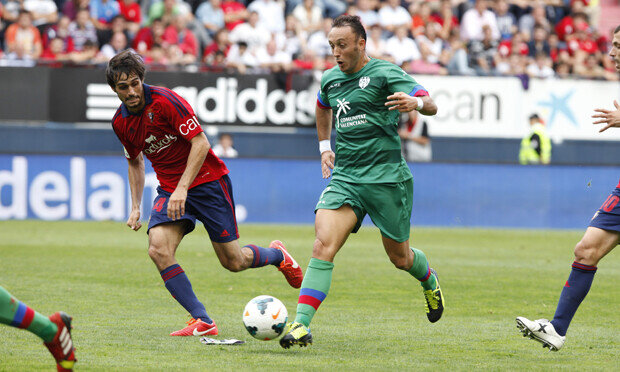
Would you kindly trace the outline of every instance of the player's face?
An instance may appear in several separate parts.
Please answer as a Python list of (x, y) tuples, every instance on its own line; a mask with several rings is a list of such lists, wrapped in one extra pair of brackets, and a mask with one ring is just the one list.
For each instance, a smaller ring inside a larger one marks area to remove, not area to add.
[(612, 46), (610, 51), (609, 53), (610, 57), (614, 60), (615, 64), (616, 71), (620, 71), (620, 32), (616, 32), (614, 35), (612, 42)]
[(353, 73), (359, 71), (361, 68), (364, 55), (364, 47), (365, 43), (362, 38), (357, 38), (350, 26), (332, 28), (328, 35), (328, 39), (332, 52), (341, 71), (345, 73)]
[(126, 105), (130, 112), (136, 113), (144, 108), (145, 102), (143, 84), (137, 75), (133, 74), (129, 76), (122, 74), (116, 82), (115, 91), (121, 101)]

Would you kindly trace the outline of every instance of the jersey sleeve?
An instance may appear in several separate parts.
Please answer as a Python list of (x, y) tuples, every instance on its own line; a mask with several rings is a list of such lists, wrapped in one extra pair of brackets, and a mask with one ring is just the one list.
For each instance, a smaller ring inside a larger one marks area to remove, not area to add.
[(183, 98), (171, 90), (162, 90), (158, 92), (165, 98), (161, 102), (161, 109), (170, 124), (185, 140), (189, 141), (197, 135), (203, 132), (202, 128), (199, 123), (189, 103)]
[[(117, 137), (123, 146), (123, 150), (124, 154), (127, 159), (134, 159), (140, 154), (141, 150), (136, 148), (128, 141), (126, 139), (119, 127), (117, 123), (113, 121), (112, 127)], [(116, 115), (115, 118), (116, 120)]]
[(326, 88), (325, 90), (326, 85), (325, 76), (327, 75), (327, 71), (323, 76), (321, 80), (321, 87), (318, 92), (317, 95), (317, 106), (322, 109), (329, 109), (331, 108), (328, 97), (326, 93)]
[(399, 67), (393, 64), (387, 71), (387, 80), (388, 90), (392, 93), (403, 92), (415, 97), (425, 96), (429, 96), (429, 92), (411, 76)]

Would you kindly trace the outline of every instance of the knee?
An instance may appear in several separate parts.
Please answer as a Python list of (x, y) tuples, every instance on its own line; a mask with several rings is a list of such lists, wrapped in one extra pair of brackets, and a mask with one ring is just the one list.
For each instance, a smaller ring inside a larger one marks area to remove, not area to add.
[(391, 255), (389, 256), (390, 260), (395, 267), (401, 270), (408, 271), (411, 267), (411, 263), (408, 257), (406, 256), (395, 255)]
[(575, 261), (583, 264), (590, 265), (595, 265), (599, 260), (597, 247), (593, 244), (582, 239), (575, 247), (574, 252), (575, 257)]
[(164, 246), (156, 244), (151, 243), (149, 246), (148, 250), (148, 254), (151, 259), (156, 263), (159, 263), (170, 259), (173, 258), (171, 254), (171, 250), (165, 248)]
[(326, 242), (322, 238), (317, 237), (314, 242), (313, 247), (312, 257), (328, 261), (332, 261), (335, 255)]
[(240, 260), (232, 260), (228, 259), (230, 260), (221, 261), (222, 266), (226, 269), (232, 272), (239, 272), (245, 270), (246, 268)]

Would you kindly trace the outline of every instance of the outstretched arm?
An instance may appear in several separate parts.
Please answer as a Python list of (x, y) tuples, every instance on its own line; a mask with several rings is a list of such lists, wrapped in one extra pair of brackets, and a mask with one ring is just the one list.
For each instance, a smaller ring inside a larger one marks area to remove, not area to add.
[(325, 148), (321, 145), (321, 141), (330, 141), (331, 137), (332, 121), (332, 108), (322, 108), (317, 105), (315, 110), (318, 139), (320, 144), (322, 174), (323, 178), (329, 178), (331, 174), (331, 171), (334, 167), (335, 155), (330, 146)]
[(141, 228), (140, 215), (140, 209), (144, 186), (145, 178), (145, 169), (143, 156), (141, 152), (135, 159), (128, 159), (128, 176), (131, 193), (131, 211), (127, 221), (127, 226), (131, 228), (132, 230), (137, 231)]
[(612, 127), (620, 127), (620, 106), (616, 99), (614, 101), (614, 105), (616, 109), (615, 111), (604, 109), (599, 108), (594, 111), (598, 113), (592, 116), (592, 118), (600, 119), (592, 123), (594, 124), (606, 124), (606, 126), (600, 129), (599, 132), (602, 132)]

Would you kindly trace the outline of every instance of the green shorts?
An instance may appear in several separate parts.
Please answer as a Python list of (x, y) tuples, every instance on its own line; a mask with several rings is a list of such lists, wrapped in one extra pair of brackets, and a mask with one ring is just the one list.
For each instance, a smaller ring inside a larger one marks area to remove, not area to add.
[(321, 195), (315, 209), (315, 214), (318, 209), (337, 209), (346, 204), (351, 206), (357, 217), (357, 223), (352, 232), (354, 233), (358, 231), (366, 214), (368, 214), (373, 222), (380, 230), (382, 235), (398, 242), (403, 242), (409, 239), (413, 192), (413, 180), (411, 179), (398, 183), (362, 184), (355, 184), (332, 179)]

